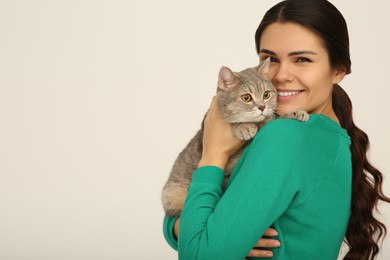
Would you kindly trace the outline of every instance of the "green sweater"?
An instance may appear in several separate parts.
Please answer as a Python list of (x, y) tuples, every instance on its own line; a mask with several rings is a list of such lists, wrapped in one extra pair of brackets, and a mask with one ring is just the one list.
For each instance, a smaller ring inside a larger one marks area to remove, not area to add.
[(181, 217), (179, 229), (180, 233), (178, 243), (172, 233), (175, 218), (165, 217), (163, 225), (164, 236), (169, 244), (178, 251), (179, 259), (187, 260), (196, 259), (243, 260), (268, 227), (274, 227), (279, 233), (277, 238), (281, 243), (280, 248), (274, 249), (274, 259), (290, 259), (295, 260), (308, 259), (333, 260), (337, 258), (347, 227), (350, 214), (352, 169), (350, 147), (350, 139), (346, 131), (333, 121), (322, 115), (311, 115), (309, 121), (304, 122), (288, 119), (273, 120), (263, 127), (247, 147), (233, 171), (225, 191), (221, 187), (224, 175), (223, 169), (212, 166), (199, 167), (193, 174), (188, 194)]

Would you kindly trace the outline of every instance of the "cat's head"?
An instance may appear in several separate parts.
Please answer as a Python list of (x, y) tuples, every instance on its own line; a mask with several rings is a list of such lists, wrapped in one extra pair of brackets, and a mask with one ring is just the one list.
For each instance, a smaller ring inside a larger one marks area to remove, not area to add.
[(255, 122), (259, 122), (275, 116), (275, 111), (277, 104), (277, 92), (275, 88), (267, 78), (266, 73), (268, 72), (270, 60), (268, 59), (260, 63), (260, 65), (254, 68), (250, 68), (239, 72), (234, 72), (225, 66), (220, 69), (218, 80), (217, 101), (224, 120), (230, 123)]

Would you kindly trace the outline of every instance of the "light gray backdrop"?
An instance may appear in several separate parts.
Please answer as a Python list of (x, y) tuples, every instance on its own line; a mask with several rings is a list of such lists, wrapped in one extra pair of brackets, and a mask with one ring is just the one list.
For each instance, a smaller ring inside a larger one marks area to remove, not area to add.
[[(218, 69), (223, 65), (239, 70), (257, 64), (253, 35), (265, 11), (278, 1), (235, 1), (217, 0), (213, 1), (69, 0), (65, 1), (35, 0), (0, 0), (0, 258), (7, 260), (32, 260), (166, 259), (177, 259), (176, 254), (165, 242), (162, 235), (162, 223), (163, 213), (160, 201), (160, 192), (175, 158), (198, 128), (216, 87)], [(388, 113), (390, 42), (389, 31), (390, 17), (388, 13), (390, 5), (387, 0), (359, 1), (333, 0), (334, 4), (343, 12), (349, 24), (353, 65), (353, 72), (341, 84), (353, 99), (356, 123), (371, 137), (371, 160), (385, 175), (385, 192), (390, 196), (390, 145)], [(390, 239), (385, 239), (380, 259), (390, 259)], [(380, 205), (381, 218), (389, 225), (390, 205)]]

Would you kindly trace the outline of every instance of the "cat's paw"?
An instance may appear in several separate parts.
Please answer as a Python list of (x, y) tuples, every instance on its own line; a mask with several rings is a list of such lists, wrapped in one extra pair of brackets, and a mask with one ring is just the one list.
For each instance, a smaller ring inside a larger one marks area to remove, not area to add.
[(233, 132), (238, 139), (243, 140), (249, 140), (253, 138), (257, 132), (258, 131), (258, 127), (254, 124), (250, 123), (236, 123), (238, 124), (234, 124), (232, 127)]
[(297, 111), (290, 112), (282, 115), (281, 118), (295, 119), (296, 120), (302, 121), (304, 122), (309, 120), (310, 116), (306, 111), (302, 110), (295, 110)]

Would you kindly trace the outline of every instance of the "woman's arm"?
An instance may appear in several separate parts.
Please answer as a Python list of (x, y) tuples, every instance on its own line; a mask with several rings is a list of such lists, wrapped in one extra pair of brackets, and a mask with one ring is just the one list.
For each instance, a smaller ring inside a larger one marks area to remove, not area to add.
[(177, 250), (178, 249), (177, 236), (175, 236), (174, 231), (173, 233), (177, 217), (170, 217), (165, 215), (163, 221), (163, 234), (166, 241), (174, 250)]
[[(266, 258), (272, 257), (273, 253), (271, 250), (267, 250), (266, 248), (276, 248), (280, 246), (280, 242), (276, 239), (270, 237), (276, 237), (278, 234), (276, 230), (272, 228), (268, 228), (263, 235), (268, 237), (263, 237), (257, 242), (255, 246), (247, 255), (247, 257), (251, 257)], [(177, 217), (171, 218), (165, 216), (164, 221), (164, 235), (167, 241), (173, 249), (177, 250), (177, 240), (179, 232), (179, 226), (180, 218), (175, 218)]]
[(178, 248), (180, 258), (185, 259), (221, 258), (226, 259), (243, 259), (256, 244), (260, 237), (289, 206), (297, 190), (297, 184), (292, 180), (291, 167), (294, 161), (294, 141), (289, 134), (278, 132), (278, 127), (261, 131), (248, 147), (244, 157), (234, 171), (239, 172), (222, 197), (222, 183), (224, 175), (223, 169), (230, 155), (234, 153), (243, 143), (239, 140), (233, 138), (230, 126), (223, 121), (213, 103), (205, 120), (204, 149), (200, 166), (194, 173), (180, 221), (180, 232)]
[[(256, 244), (254, 248), (247, 254), (247, 257), (251, 257), (268, 258), (273, 256), (273, 252), (270, 250), (260, 249), (263, 248), (276, 248), (280, 246), (280, 242), (278, 240), (270, 238), (266, 238), (262, 237)], [(268, 228), (264, 234), (262, 235), (265, 236), (272, 237), (276, 237), (278, 234), (276, 230), (272, 228)], [(174, 229), (174, 235), (176, 239), (177, 239), (179, 231), (179, 226), (180, 218), (177, 218), (175, 222)]]

